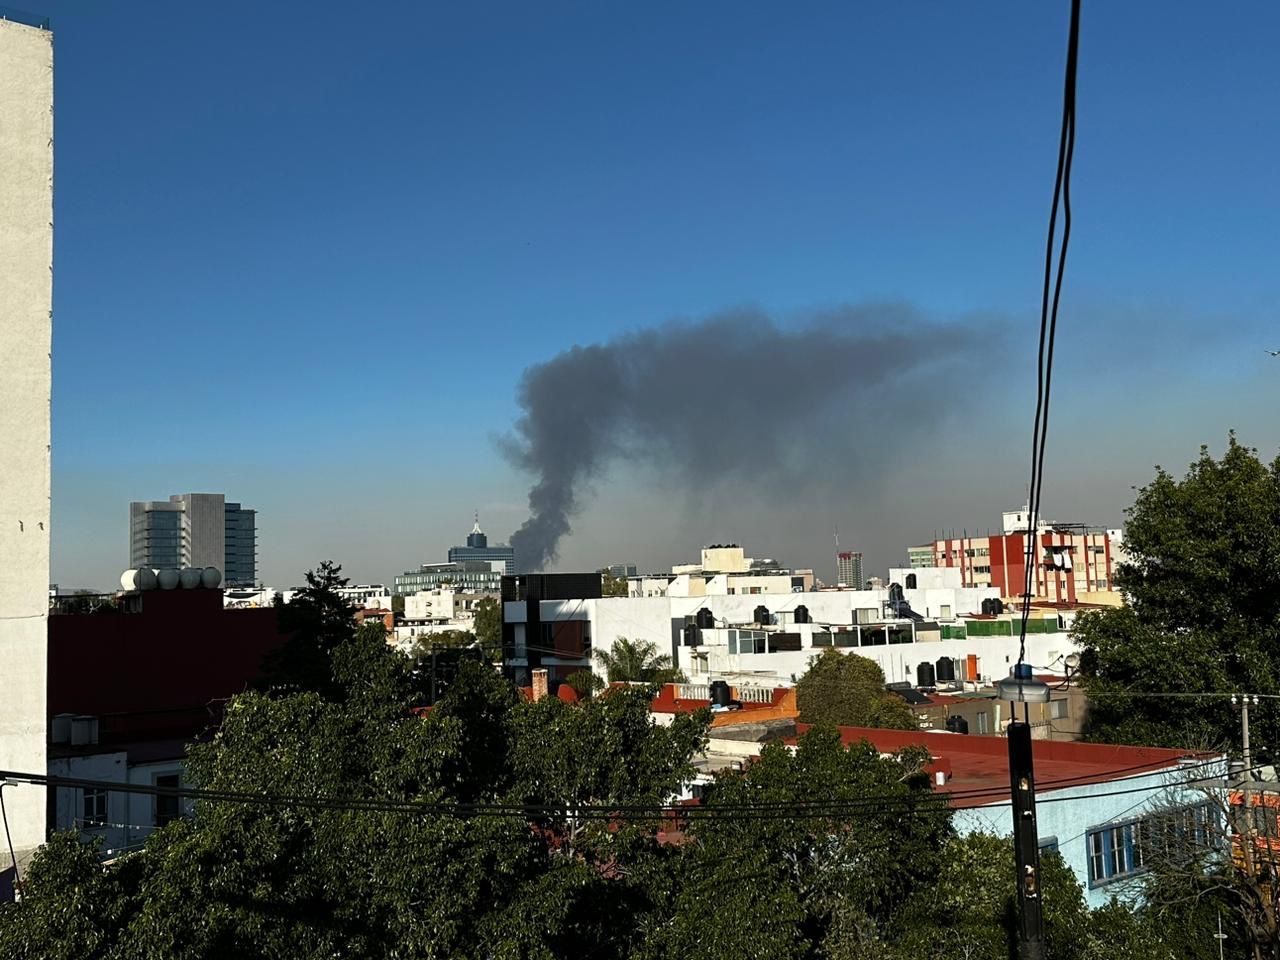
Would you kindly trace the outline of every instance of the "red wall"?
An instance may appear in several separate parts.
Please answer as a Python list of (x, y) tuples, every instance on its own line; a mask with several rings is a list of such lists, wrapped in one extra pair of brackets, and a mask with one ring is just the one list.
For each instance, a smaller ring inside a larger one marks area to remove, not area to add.
[(48, 714), (73, 713), (98, 715), (203, 708), (208, 702), (240, 693), (259, 676), (262, 656), (283, 642), (274, 608), (223, 610), (221, 590), (149, 591), (138, 596), (142, 609), (136, 613), (51, 614), (48, 629)]

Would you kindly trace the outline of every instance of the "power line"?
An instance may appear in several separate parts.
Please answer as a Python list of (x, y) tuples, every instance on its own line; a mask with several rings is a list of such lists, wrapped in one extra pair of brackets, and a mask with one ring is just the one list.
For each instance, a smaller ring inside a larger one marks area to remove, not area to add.
[[(0, 771), (0, 777), (8, 781), (58, 788), (102, 789), (109, 791), (205, 801), (251, 804), (265, 807), (397, 814), (454, 816), (462, 818), (491, 817), (559, 818), (585, 821), (704, 820), (757, 820), (822, 819), (868, 811), (887, 812), (913, 812), (932, 807), (942, 808), (959, 803), (990, 805), (1005, 798), (1008, 790), (1002, 786), (951, 792), (942, 791), (916, 794), (888, 793), (871, 794), (840, 800), (739, 801), (686, 806), (675, 803), (606, 804), (565, 802), (536, 804), (528, 803), (462, 802), (271, 794), (184, 787), (171, 787), (8, 771)], [(1086, 775), (1041, 783), (1039, 789), (1062, 790), (1093, 783)], [(1152, 790), (1150, 785), (1094, 794), (1089, 797), (1119, 796)], [(1222, 762), (1216, 757), (1179, 768), (1183, 774)], [(1047, 797), (1042, 802), (1059, 802), (1087, 797)], [(1114, 772), (1134, 772), (1147, 765), (1137, 765)], [(1162, 789), (1196, 782), (1190, 779), (1180, 784), (1163, 784)]]
[[(1072, 0), (1068, 48), (1065, 72), (1062, 116), (1056, 176), (1047, 235), (1037, 363), (1037, 396), (1033, 426), (1031, 468), (1028, 498), (1028, 518), (1027, 541), (1024, 559), (1024, 597), (1019, 639), (1019, 668), (1025, 659), (1026, 632), (1034, 586), (1038, 549), (1037, 539), (1048, 428), (1053, 363), (1059, 307), (1071, 227), (1070, 182), (1075, 140), (1076, 96), (1080, 8), (1080, 0)], [(1060, 202), (1063, 216), (1063, 227), (1055, 275), (1054, 260)]]

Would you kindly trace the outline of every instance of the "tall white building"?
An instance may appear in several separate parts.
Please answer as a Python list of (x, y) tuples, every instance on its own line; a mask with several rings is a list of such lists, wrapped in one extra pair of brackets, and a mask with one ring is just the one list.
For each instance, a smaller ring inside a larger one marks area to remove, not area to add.
[[(0, 769), (43, 774), (47, 771), (46, 735), (46, 679), (50, 528), (50, 442), (53, 227), (53, 50), (51, 33), (44, 26), (0, 19), (0, 216), (0, 438), (0, 656)], [(4, 803), (11, 839), (21, 866), (45, 837), (46, 805), (44, 788), (23, 785), (4, 789)], [(7, 886), (4, 869), (0, 866), (0, 886)]]
[(248, 587), (256, 584), (256, 511), (225, 500), (224, 494), (191, 493), (171, 496), (168, 501), (137, 501), (130, 504), (130, 567), (175, 568), (213, 566), (222, 571), (226, 585), (234, 587)]

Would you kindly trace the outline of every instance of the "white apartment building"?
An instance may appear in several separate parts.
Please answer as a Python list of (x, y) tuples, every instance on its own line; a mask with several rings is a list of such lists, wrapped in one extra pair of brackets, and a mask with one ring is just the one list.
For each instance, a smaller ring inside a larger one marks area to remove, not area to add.
[[(503, 615), (511, 637), (506, 666), (518, 680), (534, 658), (550, 673), (553, 685), (579, 670), (595, 667), (593, 652), (610, 649), (618, 637), (650, 641), (695, 683), (722, 678), (743, 685), (786, 686), (805, 671), (810, 660), (828, 647), (871, 658), (881, 665), (888, 681), (914, 680), (918, 665), (948, 659), (957, 678), (974, 672), (974, 680), (1006, 677), (1018, 654), (1018, 623), (1012, 613), (983, 613), (983, 602), (998, 599), (999, 592), (988, 587), (964, 587), (957, 569), (890, 570), (890, 586), (876, 590), (762, 593), (540, 600), (536, 637), (526, 632), (531, 601), (507, 601)], [(1075, 647), (1068, 634), (1069, 616), (1054, 611), (1040, 613), (1027, 639), (1028, 662), (1051, 673)], [(693, 634), (689, 629), (701, 615), (704, 625)], [(970, 620), (982, 629), (968, 630)]]

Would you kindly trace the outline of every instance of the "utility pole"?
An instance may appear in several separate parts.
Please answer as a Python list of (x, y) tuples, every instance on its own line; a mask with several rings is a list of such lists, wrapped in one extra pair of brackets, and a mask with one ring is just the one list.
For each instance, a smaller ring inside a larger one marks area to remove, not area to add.
[[(1244, 694), (1239, 697), (1241, 712), (1243, 778), (1242, 784), (1243, 828), (1239, 832), (1241, 836), (1241, 848), (1246, 872), (1251, 879), (1256, 876), (1254, 858), (1254, 819), (1252, 811), (1252, 792), (1250, 786), (1252, 774), (1249, 721), (1249, 708), (1251, 700), (1256, 706), (1259, 698), (1255, 695)], [(1232, 704), (1237, 704), (1237, 697), (1232, 695)]]
[(1039, 849), (1037, 825), (1035, 815), (1035, 789), (1030, 724), (1025, 720), (1013, 720), (1007, 728), (1009, 751), (1015, 854), (1019, 928), (1018, 947), (1018, 960), (1043, 960), (1044, 954), (1042, 902), (1039, 887)]

